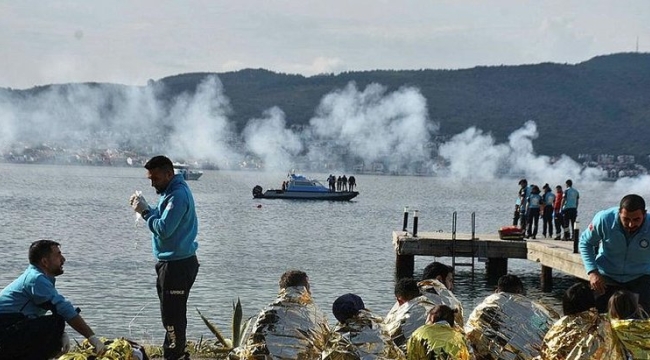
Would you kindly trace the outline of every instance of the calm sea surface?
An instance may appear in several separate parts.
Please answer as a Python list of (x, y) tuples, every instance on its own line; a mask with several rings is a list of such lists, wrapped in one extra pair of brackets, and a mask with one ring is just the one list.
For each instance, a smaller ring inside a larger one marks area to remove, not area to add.
[[(351, 202), (317, 202), (252, 199), (251, 189), (258, 184), (265, 188), (280, 186), (286, 173), (207, 171), (200, 180), (191, 182), (199, 218), (199, 274), (190, 296), (188, 307), (188, 339), (213, 338), (196, 312), (196, 307), (228, 335), (233, 302), (240, 298), (246, 316), (253, 316), (277, 295), (279, 277), (286, 269), (297, 268), (308, 272), (315, 301), (332, 319), (331, 304), (341, 293), (354, 292), (361, 296), (369, 309), (383, 316), (393, 304), (394, 252), (391, 243), (392, 231), (401, 229), (404, 205), (420, 210), (419, 231), (451, 230), (451, 212), (458, 211), (458, 232), (470, 232), (470, 212), (476, 211), (477, 233), (495, 233), (498, 228), (511, 222), (517, 179), (480, 181), (430, 177), (356, 176), (360, 195)], [(109, 337), (129, 336), (135, 340), (161, 342), (164, 333), (160, 322), (149, 230), (136, 224), (134, 214), (128, 203), (129, 195), (140, 189), (152, 205), (157, 197), (142, 168), (121, 168), (0, 164), (0, 242), (3, 254), (0, 288), (6, 286), (27, 267), (27, 248), (34, 239), (47, 238), (59, 241), (66, 259), (65, 273), (57, 278), (57, 289), (82, 310), (82, 314), (99, 335)], [(555, 291), (548, 294), (539, 293), (539, 265), (523, 260), (510, 260), (508, 269), (524, 279), (529, 296), (558, 307), (560, 293), (574, 282), (573, 278), (555, 272)], [(598, 209), (616, 205), (624, 193), (610, 183), (575, 183), (581, 194), (579, 217), (584, 226)], [(467, 315), (494, 288), (485, 281), (484, 264), (479, 263), (473, 281), (467, 268), (457, 269), (455, 293), (463, 302)], [(451, 263), (449, 258), (416, 257), (416, 277), (431, 260)], [(324, 181), (328, 174), (305, 174)]]

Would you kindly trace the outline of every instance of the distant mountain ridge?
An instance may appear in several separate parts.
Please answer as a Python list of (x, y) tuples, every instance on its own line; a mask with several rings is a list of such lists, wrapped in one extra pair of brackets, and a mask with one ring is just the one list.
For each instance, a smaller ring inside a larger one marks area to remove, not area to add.
[[(308, 124), (323, 96), (354, 81), (361, 90), (371, 83), (379, 83), (392, 91), (406, 85), (418, 88), (427, 101), (430, 120), (440, 124), (440, 134), (453, 135), (475, 126), (490, 133), (500, 142), (530, 119), (537, 123), (539, 137), (534, 143), (536, 153), (550, 155), (567, 154), (575, 158), (580, 153), (632, 154), (645, 162), (650, 151), (647, 142), (650, 136), (650, 53), (620, 53), (595, 57), (587, 61), (573, 65), (551, 63), (511, 66), (483, 66), (458, 70), (380, 70), (349, 72), (311, 76), (283, 74), (261, 69), (251, 69), (222, 73), (190, 73), (166, 77), (157, 81), (165, 85), (164, 97), (172, 98), (184, 92), (192, 93), (206, 76), (217, 75), (223, 84), (225, 95), (229, 98), (233, 111), (230, 117), (240, 132), (249, 119), (260, 117), (264, 111), (276, 105), (286, 113), (287, 126)], [(11, 90), (27, 95), (48, 87), (38, 87), (26, 90)]]

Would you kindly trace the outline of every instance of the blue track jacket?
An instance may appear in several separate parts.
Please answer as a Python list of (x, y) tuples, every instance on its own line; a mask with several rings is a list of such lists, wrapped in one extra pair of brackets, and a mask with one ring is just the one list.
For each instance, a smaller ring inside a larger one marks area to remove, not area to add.
[(37, 267), (33, 265), (29, 265), (22, 275), (15, 280), (0, 292), (0, 314), (16, 314), (21, 313), (29, 318), (33, 318), (44, 316), (47, 311), (46, 307), (53, 305), (57, 314), (61, 316), (67, 321), (78, 315), (71, 303), (61, 295), (58, 292), (55, 288), (55, 278), (48, 276)]
[(156, 207), (151, 209), (146, 219), (148, 227), (152, 233), (152, 245), (154, 256), (161, 261), (170, 261), (184, 259), (195, 255), (198, 245), (196, 238), (198, 230), (198, 221), (195, 210), (194, 200), (190, 190), (182, 175), (178, 174), (173, 177), (168, 186), (162, 194)]
[[(646, 274), (650, 275), (650, 215), (646, 215), (643, 225), (636, 233), (627, 238), (619, 218), (619, 207), (614, 207), (597, 213), (589, 226), (581, 235), (579, 245), (580, 253), (587, 273), (596, 270), (618, 282), (625, 283)], [(600, 245), (597, 256), (594, 248), (600, 241)]]

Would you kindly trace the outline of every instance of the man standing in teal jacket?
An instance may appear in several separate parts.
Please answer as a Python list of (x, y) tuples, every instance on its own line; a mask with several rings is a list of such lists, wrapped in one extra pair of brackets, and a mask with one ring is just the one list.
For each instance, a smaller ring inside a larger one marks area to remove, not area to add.
[[(616, 290), (625, 289), (639, 295), (639, 303), (646, 311), (650, 311), (650, 220), (647, 213), (644, 199), (638, 195), (631, 194), (623, 197), (618, 208), (614, 207), (597, 213), (589, 226), (580, 238), (579, 249), (592, 288), (595, 292), (598, 311), (602, 313), (606, 312), (608, 299)], [(599, 246), (597, 255), (594, 247)]]
[(170, 360), (189, 359), (189, 355), (186, 351), (187, 303), (190, 290), (197, 276), (199, 265), (196, 255), (198, 225), (193, 196), (182, 174), (174, 174), (173, 162), (165, 156), (157, 156), (150, 159), (144, 166), (148, 173), (148, 178), (160, 197), (156, 207), (150, 207), (142, 195), (137, 193), (131, 196), (131, 205), (136, 212), (141, 214), (152, 234), (152, 246), (154, 255), (158, 261), (155, 267), (157, 275), (157, 290), (160, 303), (162, 322), (166, 331), (165, 339), (163, 344), (164, 358)]

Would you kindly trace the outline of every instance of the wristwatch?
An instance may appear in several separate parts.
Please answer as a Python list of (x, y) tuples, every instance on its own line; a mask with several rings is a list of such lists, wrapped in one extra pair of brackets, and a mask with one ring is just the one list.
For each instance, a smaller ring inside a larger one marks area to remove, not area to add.
[(146, 220), (150, 212), (150, 210), (148, 209), (146, 209), (141, 212), (141, 216)]

